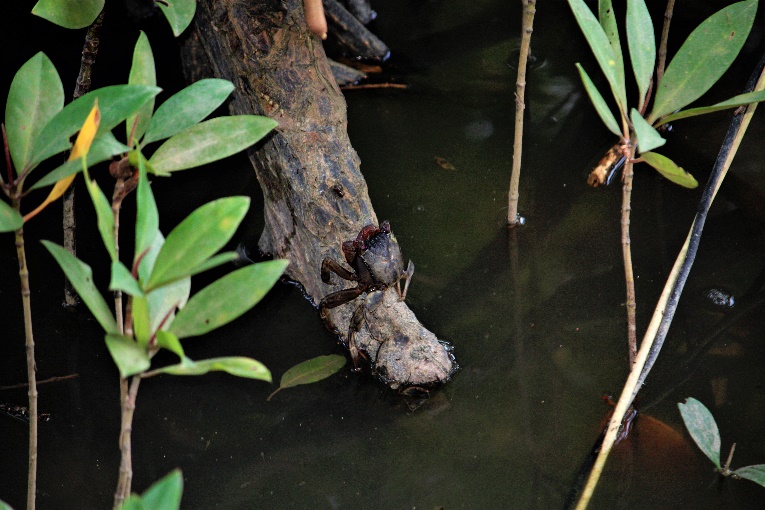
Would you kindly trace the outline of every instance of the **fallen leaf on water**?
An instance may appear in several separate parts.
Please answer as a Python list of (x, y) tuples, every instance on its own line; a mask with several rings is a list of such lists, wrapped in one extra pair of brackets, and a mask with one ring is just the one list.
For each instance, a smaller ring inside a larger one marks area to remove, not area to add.
[(436, 163), (442, 168), (446, 170), (455, 171), (456, 171), (456, 167), (443, 157), (436, 156), (435, 159)]

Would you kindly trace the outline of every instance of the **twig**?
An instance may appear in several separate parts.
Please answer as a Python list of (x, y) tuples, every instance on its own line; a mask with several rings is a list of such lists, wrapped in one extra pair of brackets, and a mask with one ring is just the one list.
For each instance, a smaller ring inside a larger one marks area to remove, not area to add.
[(631, 143), (623, 149), (626, 160), (624, 165), (623, 176), (621, 224), (621, 239), (623, 260), (625, 276), (626, 298), (625, 305), (627, 313), (627, 331), (629, 362), (630, 370), (634, 364), (637, 351), (636, 306), (635, 284), (631, 254), (631, 242), (629, 229), (630, 225), (631, 199), (635, 150), (635, 145)]
[[(91, 73), (98, 51), (100, 31), (104, 16), (105, 10), (102, 10), (87, 32), (82, 52), (81, 64), (73, 95), (73, 99), (80, 97), (90, 90), (91, 82)], [(75, 208), (75, 186), (71, 185), (66, 191), (63, 198), (63, 245), (71, 254), (76, 254), (76, 231)], [(68, 279), (65, 279), (64, 294), (66, 307), (76, 307), (78, 302), (76, 293)]]
[[(35, 382), (38, 385), (54, 382), (59, 382), (64, 380), (73, 379), (79, 377), (79, 374), (71, 374), (64, 376), (56, 376), (43, 380)], [(4, 386), (0, 386), (0, 391), (25, 388), (29, 386), (29, 383), (21, 383), (12, 385)]]
[(656, 84), (657, 90), (664, 73), (667, 54), (667, 44), (671, 20), (673, 15), (673, 11), (675, 0), (668, 0), (664, 16), (664, 21), (658, 55), (658, 60), (656, 72)]
[(137, 394), (141, 378), (138, 374), (131, 379), (130, 387), (122, 404), (122, 418), (120, 436), (121, 461), (120, 463), (118, 484), (114, 497), (114, 510), (120, 510), (124, 501), (129, 495), (131, 490), (132, 476), (132, 424), (136, 403)]
[(535, 13), (536, 0), (523, 0), (524, 12), (522, 27), (522, 35), (517, 77), (515, 99), (516, 109), (513, 154), (513, 161), (508, 199), (508, 213), (507, 222), (509, 226), (516, 226), (521, 222), (518, 213), (519, 187), (522, 153), (522, 145), (525, 102), (526, 71), (529, 53), (531, 35), (533, 31), (533, 21)]
[(351, 90), (374, 89), (383, 89), (388, 88), (397, 89), (401, 89), (403, 90), (408, 89), (408, 85), (399, 83), (374, 83), (354, 85), (349, 85), (341, 86), (340, 90), (346, 91)]

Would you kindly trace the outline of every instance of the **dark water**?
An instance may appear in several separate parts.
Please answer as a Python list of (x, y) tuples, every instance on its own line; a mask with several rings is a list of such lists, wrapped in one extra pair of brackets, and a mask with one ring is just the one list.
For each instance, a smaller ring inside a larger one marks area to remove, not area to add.
[[(447, 2), (378, 1), (376, 31), (393, 48), (397, 76), (411, 86), (407, 91), (355, 91), (347, 93), (350, 137), (360, 156), (378, 217), (389, 219), (405, 253), (418, 266), (408, 300), (422, 322), (452, 344), (461, 368), (453, 380), (415, 410), (370, 378), (343, 372), (322, 383), (286, 390), (267, 403), (272, 386), (216, 374), (197, 378), (156, 378), (142, 382), (134, 425), (135, 489), (140, 490), (177, 466), (185, 475), (184, 508), (561, 509), (610, 409), (599, 397), (619, 392), (627, 374), (623, 281), (619, 239), (620, 188), (588, 189), (584, 182), (588, 167), (612, 141), (582, 92), (572, 63), (580, 60), (594, 76), (596, 69), (563, 1), (539, 6), (532, 45), (537, 61), (527, 81), (528, 121), (520, 206), (528, 224), (511, 236), (503, 228), (512, 155), (514, 68), (517, 54), (521, 6), (495, 0)], [(762, 508), (765, 490), (747, 481), (719, 480), (682, 428), (676, 403), (692, 395), (712, 409), (723, 436), (723, 454), (737, 441), (734, 467), (765, 462), (762, 300), (755, 283), (764, 263), (761, 160), (762, 120), (757, 118), (712, 212), (685, 295), (661, 357), (640, 398), (645, 405), (632, 439), (613, 452), (591, 508)], [(59, 310), (60, 273), (35, 243), (30, 242), (39, 378), (76, 373), (78, 379), (40, 386), (40, 408), (52, 417), (40, 427), (39, 508), (109, 508), (117, 474), (118, 391), (116, 374), (93, 320)], [(340, 350), (296, 287), (281, 285), (248, 315), (208, 338), (186, 341), (187, 354), (193, 358), (243, 354), (264, 361), (276, 378), (300, 360)], [(691, 221), (700, 192), (680, 189), (638, 166), (633, 195), (632, 244), (637, 283), (639, 331), (643, 330)], [(209, 172), (226, 176), (200, 187), (205, 170), (156, 183), (165, 231), (196, 206), (218, 196), (246, 191), (256, 200), (240, 238), (254, 246), (261, 227), (260, 192), (245, 160), (235, 158)], [(6, 234), (7, 249), (0, 252), (4, 283), (0, 295), (6, 325), (0, 346), (0, 386), (26, 380), (14, 255)], [(677, 126), (664, 152), (704, 182), (729, 119), (724, 113)], [(27, 425), (0, 415), (0, 497), (20, 509), (24, 505)], [(735, 94), (756, 57), (757, 39), (708, 102)], [(102, 256), (88, 211), (81, 212), (83, 258)], [(712, 286), (734, 294), (737, 304), (729, 311), (708, 306), (700, 296)], [(673, 24), (678, 40), (707, 14), (698, 10), (678, 12)], [(29, 239), (57, 238), (53, 213), (28, 229)], [(0, 400), (24, 405), (24, 390), (4, 390)], [(446, 158), (456, 169), (441, 169), (434, 158)], [(163, 72), (171, 83), (178, 79), (170, 64)], [(70, 64), (71, 56), (54, 61), (60, 69)], [(114, 60), (129, 58), (115, 50)]]

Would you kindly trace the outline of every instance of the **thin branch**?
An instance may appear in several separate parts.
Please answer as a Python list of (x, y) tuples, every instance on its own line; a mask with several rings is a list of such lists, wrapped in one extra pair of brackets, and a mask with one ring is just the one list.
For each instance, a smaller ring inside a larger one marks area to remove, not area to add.
[(627, 330), (629, 365), (631, 369), (635, 361), (637, 350), (636, 305), (635, 284), (631, 253), (630, 224), (631, 202), (635, 148), (634, 143), (629, 143), (622, 148), (626, 159), (623, 172), (621, 224), (621, 238), (623, 261), (625, 277), (626, 297), (625, 305), (627, 313)]
[[(38, 381), (35, 383), (38, 385), (66, 380), (77, 378), (79, 377), (79, 374), (70, 374), (65, 376), (57, 376)], [(8, 390), (25, 388), (29, 387), (29, 383), (20, 383), (15, 385), (0, 386), (0, 391)]]
[(667, 54), (667, 44), (671, 20), (673, 15), (673, 11), (675, 0), (668, 0), (664, 16), (664, 21), (658, 55), (658, 60), (656, 72), (656, 84), (657, 90), (664, 73)]
[(120, 434), (120, 442), (121, 458), (118, 483), (114, 498), (114, 510), (120, 510), (124, 501), (130, 495), (132, 480), (132, 423), (136, 404), (137, 394), (141, 378), (138, 374), (132, 377), (129, 389), (122, 403), (122, 418)]
[(513, 155), (513, 160), (508, 198), (508, 213), (507, 222), (509, 226), (516, 226), (521, 222), (518, 213), (519, 188), (522, 154), (522, 147), (525, 101), (526, 71), (529, 54), (531, 35), (533, 31), (533, 23), (535, 12), (536, 0), (523, 0), (524, 12), (522, 27), (522, 35), (517, 77), (515, 98), (516, 110)]

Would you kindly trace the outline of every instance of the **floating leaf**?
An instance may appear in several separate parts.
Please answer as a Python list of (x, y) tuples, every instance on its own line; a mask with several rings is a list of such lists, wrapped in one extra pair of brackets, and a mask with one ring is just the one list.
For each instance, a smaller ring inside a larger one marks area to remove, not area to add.
[(737, 107), (763, 101), (765, 101), (765, 90), (760, 90), (739, 95), (725, 101), (710, 106), (694, 108), (675, 113), (662, 118), (656, 124), (657, 127), (663, 124), (686, 118)]
[(757, 0), (749, 0), (733, 4), (715, 13), (699, 25), (686, 40), (670, 63), (658, 87), (654, 101), (653, 110), (647, 120), (652, 124), (659, 118), (682, 108), (699, 98), (717, 81), (728, 68), (738, 54), (746, 39), (753, 23), (757, 7)]
[[(115, 155), (127, 152), (130, 148), (117, 140), (111, 132), (107, 132), (95, 137), (88, 153), (87, 164), (90, 168), (97, 164), (108, 160)], [(52, 185), (64, 178), (77, 173), (82, 170), (82, 163), (78, 160), (73, 161), (68, 161), (50, 172), (32, 185), (29, 189), (29, 191)]]
[(25, 63), (17, 72), (10, 86), (6, 105), (5, 120), (6, 134), (10, 153), (14, 166), (19, 174), (27, 169), (32, 158), (33, 145), (47, 123), (63, 108), (64, 102), (63, 86), (56, 70), (49, 58), (44, 53), (39, 52)]
[(80, 129), (97, 98), (101, 117), (100, 125), (96, 136), (100, 136), (109, 131), (158, 94), (162, 90), (157, 87), (142, 85), (116, 85), (100, 88), (85, 94), (67, 105), (47, 123), (34, 144), (34, 150), (31, 167), (54, 155), (70, 148), (69, 138)]
[(115, 334), (107, 334), (105, 338), (106, 344), (111, 356), (118, 368), (120, 375), (123, 379), (146, 371), (150, 366), (150, 359), (148, 354), (145, 349), (140, 347), (132, 338)]
[(734, 475), (754, 482), (762, 486), (765, 486), (765, 464), (761, 464), (757, 465), (752, 465), (744, 467), (738, 469), (733, 471)]
[[(131, 84), (148, 85), (152, 86), (156, 85), (156, 73), (153, 53), (148, 39), (145, 33), (141, 31), (134, 49), (133, 58), (128, 83)], [(138, 111), (127, 118), (126, 127), (126, 137), (129, 145), (134, 145), (143, 136), (150, 122), (154, 107), (154, 99), (152, 98), (141, 107)], [(136, 124), (136, 117), (138, 120)]]
[(621, 137), (622, 135), (616, 120), (599, 91), (597, 89), (594, 84), (580, 64), (578, 62), (576, 66), (579, 71), (580, 75), (586, 90), (601, 119), (609, 130), (617, 136)]
[(321, 356), (304, 361), (286, 371), (281, 378), (279, 387), (266, 398), (269, 400), (277, 393), (281, 390), (303, 384), (308, 384), (322, 380), (334, 374), (344, 367), (346, 363), (346, 357), (334, 354)]
[(23, 219), (19, 212), (13, 208), (7, 203), (1, 200), (0, 201), (0, 232), (8, 232), (20, 229), (23, 225)]
[(159, 7), (165, 15), (172, 29), (174, 35), (177, 37), (187, 28), (193, 19), (196, 8), (196, 0), (174, 0), (170, 3), (158, 3)]
[(657, 130), (647, 123), (637, 110), (633, 108), (631, 111), (630, 116), (638, 141), (638, 149), (641, 153), (649, 151), (665, 144), (666, 140), (659, 134)]
[(86, 27), (92, 24), (103, 8), (105, 0), (39, 0), (32, 9), (32, 13), (55, 24), (68, 29), (78, 29)]
[(665, 156), (651, 152), (644, 152), (639, 156), (642, 160), (651, 166), (667, 179), (686, 188), (693, 189), (697, 187), (698, 183), (694, 177)]
[(717, 424), (709, 410), (700, 402), (693, 398), (689, 397), (684, 404), (678, 402), (678, 406), (683, 420), (692, 438), (701, 450), (715, 465), (719, 469), (721, 468), (720, 459), (720, 453), (721, 441)]
[(623, 70), (618, 72), (618, 62), (610, 42), (601, 25), (586, 5), (583, 0), (567, 0), (584, 35), (602, 71), (607, 79), (620, 110), (626, 115), (626, 96)]
[(656, 46), (653, 25), (650, 15), (644, 0), (629, 0), (627, 4), (626, 27), (630, 58), (634, 74), (638, 85), (639, 95), (639, 108), (642, 110), (654, 71), (656, 56)]
[(250, 358), (242, 357), (220, 357), (195, 362), (185, 357), (182, 363), (165, 367), (158, 369), (153, 372), (177, 375), (202, 375), (212, 371), (223, 371), (235, 376), (246, 378), (263, 380), (271, 383), (271, 375), (268, 369), (261, 363)]
[(241, 115), (215, 118), (192, 126), (168, 139), (158, 148), (148, 161), (157, 172), (171, 172), (195, 167), (219, 160), (246, 149), (258, 141), (278, 124), (270, 118), (251, 115)]
[(145, 288), (152, 289), (193, 274), (196, 268), (220, 249), (230, 240), (243, 218), (249, 206), (249, 197), (227, 197), (210, 202), (198, 208), (170, 232), (158, 255), (150, 278)]
[(257, 304), (273, 286), (287, 267), (288, 260), (274, 260), (246, 266), (230, 273), (212, 283), (191, 297), (185, 307), (179, 311), (169, 330), (180, 338), (202, 335), (232, 321)]
[(64, 248), (49, 241), (42, 240), (42, 243), (54, 257), (78, 294), (107, 334), (118, 334), (119, 329), (110, 309), (103, 297), (95, 286), (92, 279), (92, 270), (88, 265), (78, 259)]
[(142, 498), (144, 508), (154, 510), (179, 510), (183, 488), (183, 478), (180, 470), (175, 469), (163, 478), (156, 482), (143, 493)]
[(203, 120), (222, 104), (234, 89), (233, 84), (227, 80), (210, 78), (200, 80), (188, 86), (172, 96), (159, 107), (152, 118), (143, 140), (143, 145), (170, 137), (182, 131)]

